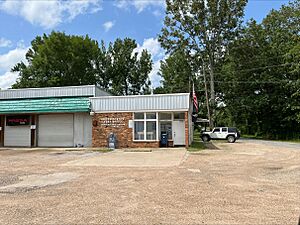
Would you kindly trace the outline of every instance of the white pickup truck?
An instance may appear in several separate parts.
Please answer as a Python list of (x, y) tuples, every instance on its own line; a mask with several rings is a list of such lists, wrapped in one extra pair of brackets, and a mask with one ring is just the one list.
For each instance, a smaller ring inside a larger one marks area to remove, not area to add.
[(236, 140), (240, 138), (240, 134), (238, 130), (236, 128), (230, 127), (217, 127), (212, 130), (213, 131), (208, 132), (204, 131), (201, 133), (201, 139), (205, 142), (207, 142), (211, 140), (226, 140), (226, 138), (229, 143), (234, 143)]

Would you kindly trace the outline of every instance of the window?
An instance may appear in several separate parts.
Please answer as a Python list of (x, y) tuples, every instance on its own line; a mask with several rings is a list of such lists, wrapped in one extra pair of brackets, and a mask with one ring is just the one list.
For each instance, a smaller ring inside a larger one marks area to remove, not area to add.
[(185, 118), (185, 113), (174, 113), (174, 120), (184, 120)]
[(134, 119), (144, 119), (144, 113), (134, 113)]
[(134, 113), (134, 140), (139, 141), (146, 141), (157, 140), (157, 113)]
[(156, 121), (146, 121), (146, 140), (156, 140)]
[(213, 133), (220, 132), (220, 128), (215, 128), (213, 132)]
[(172, 120), (172, 114), (170, 113), (159, 113), (159, 120)]
[(227, 128), (222, 128), (222, 132), (227, 132)]
[(134, 139), (137, 140), (144, 140), (144, 122), (142, 121), (135, 121), (134, 124)]
[(146, 119), (156, 119), (156, 113), (146, 113)]
[(237, 132), (237, 129), (235, 128), (228, 128), (228, 132), (233, 133)]

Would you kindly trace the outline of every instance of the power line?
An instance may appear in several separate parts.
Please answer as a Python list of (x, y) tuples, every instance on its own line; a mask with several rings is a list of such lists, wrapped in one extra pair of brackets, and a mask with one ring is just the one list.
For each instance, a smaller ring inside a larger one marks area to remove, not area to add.
[[(280, 84), (291, 83), (291, 82), (293, 83), (300, 82), (300, 80), (282, 80), (280, 81), (214, 81), (214, 83), (225, 83), (232, 84), (236, 83), (247, 84)], [(200, 83), (205, 83), (204, 81), (200, 81)], [(206, 83), (210, 83), (210, 81), (206, 81)]]
[[(288, 66), (293, 65), (299, 65), (295, 63), (285, 63), (283, 64), (273, 65), (269, 66), (259, 67), (249, 69), (239, 70), (234, 70), (234, 72), (248, 72), (262, 69), (266, 69), (280, 67)], [(222, 73), (213, 73), (216, 74), (222, 75)]]

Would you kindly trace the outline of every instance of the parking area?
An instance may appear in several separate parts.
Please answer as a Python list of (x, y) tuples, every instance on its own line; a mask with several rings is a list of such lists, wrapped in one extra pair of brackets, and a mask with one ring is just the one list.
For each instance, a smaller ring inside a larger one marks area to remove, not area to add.
[(121, 151), (106, 153), (86, 151), (65, 151), (57, 149), (23, 150), (0, 150), (0, 224), (7, 224), (93, 224), (276, 224), (297, 224), (300, 212), (300, 145), (292, 145), (287, 146), (247, 140), (241, 140), (234, 144), (223, 142), (214, 142), (215, 148), (191, 154), (182, 149), (169, 150), (171, 149), (136, 152)]

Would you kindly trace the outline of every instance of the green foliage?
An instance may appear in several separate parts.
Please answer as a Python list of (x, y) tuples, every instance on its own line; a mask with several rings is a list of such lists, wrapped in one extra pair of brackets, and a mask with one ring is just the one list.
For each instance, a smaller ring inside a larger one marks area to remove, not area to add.
[(226, 0), (212, 0), (208, 1), (204, 0), (195, 1), (191, 0), (167, 0), (166, 16), (164, 22), (164, 27), (159, 37), (159, 40), (164, 48), (171, 52), (180, 49), (186, 49), (197, 52), (195, 53), (205, 58), (211, 56), (217, 58), (222, 55), (223, 47), (228, 45), (229, 41), (234, 39), (238, 34), (239, 28), (241, 24), (241, 18), (245, 15), (243, 11), (247, 1), (245, 0), (234, 1)]
[(257, 24), (254, 20), (250, 21), (244, 29), (240, 38), (229, 46), (229, 52), (223, 65), (220, 75), (221, 84), (219, 88), (223, 95), (221, 100), (226, 104), (226, 109), (231, 115), (232, 121), (241, 129), (243, 133), (275, 139), (295, 138), (299, 138), (300, 126), (299, 122), (300, 109), (299, 104), (300, 100), (299, 96), (300, 84), (299, 58), (300, 54), (299, 49), (300, 38), (299, 15), (300, 9), (299, 1), (295, 1), (277, 11), (273, 10), (261, 24)]
[(159, 93), (186, 93), (190, 92), (190, 88), (191, 80), (194, 80), (192, 70), (190, 63), (189, 58), (183, 51), (176, 51), (176, 52), (169, 56), (165, 61), (161, 62), (160, 75), (163, 78), (162, 83), (163, 88), (160, 87), (154, 92)]
[(93, 40), (88, 37), (69, 35), (59, 32), (53, 32), (49, 35), (44, 34), (43, 37), (38, 36), (31, 42), (32, 46), (26, 54), (26, 58), (29, 64), (27, 65), (22, 62), (15, 65), (11, 71), (19, 73), (19, 77), (13, 88), (43, 87), (80, 85), (95, 84), (117, 95), (127, 95), (134, 94), (149, 93), (150, 82), (148, 76), (152, 69), (152, 64), (151, 55), (144, 49), (140, 57), (133, 50), (138, 46), (134, 40), (127, 38), (123, 40), (117, 39), (114, 43), (110, 43), (107, 50), (103, 41), (98, 46), (98, 42)]
[(134, 53), (134, 49), (138, 46), (134, 40), (127, 38), (123, 39), (125, 40), (118, 39), (113, 43), (110, 44), (108, 52), (111, 59), (113, 59), (110, 68), (110, 74), (114, 82), (112, 84), (112, 93), (119, 95), (125, 95), (145, 93), (149, 93), (150, 83), (148, 76), (152, 69), (152, 64), (151, 55), (145, 50), (142, 51), (140, 59), (137, 52)]
[[(202, 70), (204, 65), (204, 69), (209, 71), (211, 107), (215, 109), (215, 92), (214, 81), (216, 65), (223, 60), (227, 46), (238, 36), (247, 0), (240, 0), (236, 1), (226, 0), (200, 0), (196, 1), (192, 0), (166, 0), (166, 16), (164, 20), (164, 26), (159, 36), (159, 40), (161, 44), (169, 53), (173, 53), (180, 49), (184, 49), (190, 56), (193, 56), (193, 69), (194, 73)], [(173, 76), (180, 77), (178, 73)], [(181, 83), (180, 79), (177, 83)]]
[(15, 83), (12, 88), (38, 87), (57, 86), (64, 86), (77, 85), (92, 84), (96, 84), (96, 78), (94, 75), (94, 69), (95, 59), (99, 52), (98, 45), (96, 41), (91, 40), (88, 36), (84, 37), (74, 36), (69, 36), (59, 32), (52, 32), (49, 36), (45, 35), (42, 37), (36, 37), (32, 42), (32, 48), (26, 53), (26, 58), (29, 63), (28, 67), (22, 62), (17, 64), (12, 70), (12, 71), (21, 73), (16, 85)]

